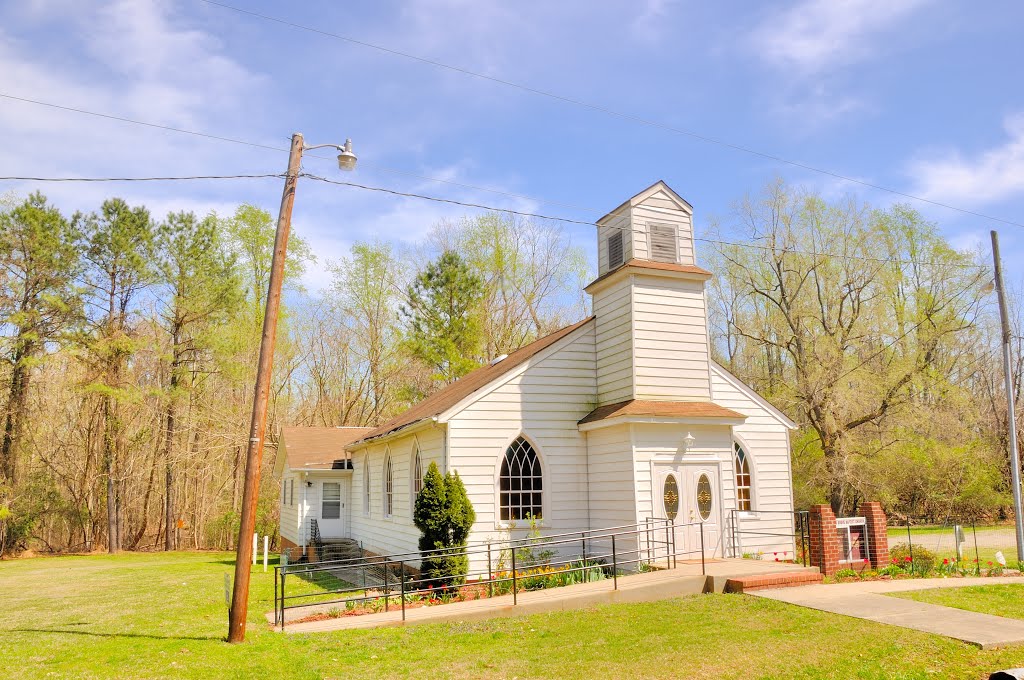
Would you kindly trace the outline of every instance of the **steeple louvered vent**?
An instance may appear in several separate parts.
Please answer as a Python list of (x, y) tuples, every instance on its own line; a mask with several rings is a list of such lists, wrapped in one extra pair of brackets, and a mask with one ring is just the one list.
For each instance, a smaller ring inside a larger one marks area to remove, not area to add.
[(678, 263), (678, 245), (676, 227), (671, 225), (648, 224), (651, 259), (656, 262), (673, 263)]
[(607, 238), (608, 258), (608, 264), (609, 270), (616, 268), (623, 264), (624, 251), (623, 246), (623, 232), (620, 230), (616, 230)]

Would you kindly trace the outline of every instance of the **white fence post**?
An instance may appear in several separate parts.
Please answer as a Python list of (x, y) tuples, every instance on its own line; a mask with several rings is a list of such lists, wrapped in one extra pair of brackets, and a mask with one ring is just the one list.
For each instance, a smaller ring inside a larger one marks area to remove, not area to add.
[(265, 535), (263, 542), (263, 571), (267, 573), (268, 565), (268, 554), (269, 536)]
[(255, 532), (253, 536), (252, 557), (252, 565), (255, 566), (257, 562), (258, 556), (258, 532)]

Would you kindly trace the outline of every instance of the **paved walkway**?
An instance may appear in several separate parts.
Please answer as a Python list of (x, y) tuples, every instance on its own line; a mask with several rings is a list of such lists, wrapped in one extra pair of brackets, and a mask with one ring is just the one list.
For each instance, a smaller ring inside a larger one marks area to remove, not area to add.
[(985, 649), (1024, 644), (1024, 620), (1007, 618), (889, 596), (885, 593), (941, 588), (1024, 583), (1024, 577), (1006, 577), (1002, 578), (944, 578), (883, 581), (867, 581), (839, 584), (817, 585), (754, 591), (749, 594), (819, 610), (937, 634), (963, 641)]
[[(516, 606), (511, 595), (426, 607), (406, 608), (404, 622), (400, 608), (385, 612), (355, 616), (344, 616), (316, 621), (292, 622), (319, 613), (325, 612), (338, 605), (314, 605), (286, 610), (287, 633), (301, 633), (371, 628), (432, 622), (476, 620), (583, 608), (605, 603), (653, 601), (667, 598), (721, 590), (729, 577), (792, 572), (818, 571), (791, 564), (739, 559), (721, 559), (706, 562), (706, 576), (702, 575), (700, 562), (680, 562), (677, 568), (619, 577), (616, 591), (612, 579), (563, 587), (519, 593)], [(268, 621), (273, 622), (273, 613), (268, 613)]]

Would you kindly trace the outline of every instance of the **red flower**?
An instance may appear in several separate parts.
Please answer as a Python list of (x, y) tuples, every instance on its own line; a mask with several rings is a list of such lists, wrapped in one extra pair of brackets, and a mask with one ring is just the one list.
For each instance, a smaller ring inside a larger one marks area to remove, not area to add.
[(987, 565), (991, 567), (993, 563), (991, 562), (993, 561), (989, 561), (988, 560)]
[(948, 565), (949, 563), (948, 557), (947, 559), (944, 559), (943, 562), (944, 565)]
[(910, 562), (912, 561), (910, 556), (906, 556), (904, 559), (905, 562)]
[(778, 562), (779, 560), (780, 559), (776, 557), (774, 561)]
[(863, 561), (865, 564), (869, 563), (869, 559), (867, 558), (866, 557)]

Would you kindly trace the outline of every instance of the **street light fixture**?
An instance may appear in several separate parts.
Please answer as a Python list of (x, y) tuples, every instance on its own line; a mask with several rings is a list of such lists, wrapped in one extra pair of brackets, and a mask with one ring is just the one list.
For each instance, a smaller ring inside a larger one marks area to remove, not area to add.
[(248, 603), (252, 546), (259, 486), (272, 373), (272, 366), (286, 254), (292, 211), (303, 151), (327, 147), (335, 148), (340, 152), (337, 158), (340, 170), (349, 171), (355, 168), (357, 156), (353, 153), (351, 139), (346, 139), (344, 145), (330, 144), (305, 146), (302, 133), (294, 133), (292, 139), (288, 165), (278, 218), (257, 371), (246, 461), (244, 484), (231, 607), (229, 611), (229, 642), (237, 643), (244, 641)]
[(301, 150), (305, 151), (322, 148), (332, 148), (336, 149), (340, 152), (337, 158), (339, 169), (343, 171), (351, 171), (355, 169), (357, 162), (357, 157), (352, 150), (352, 144), (351, 139), (346, 139), (344, 145), (328, 144), (324, 144), (309, 146), (303, 146)]

